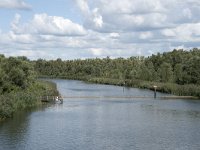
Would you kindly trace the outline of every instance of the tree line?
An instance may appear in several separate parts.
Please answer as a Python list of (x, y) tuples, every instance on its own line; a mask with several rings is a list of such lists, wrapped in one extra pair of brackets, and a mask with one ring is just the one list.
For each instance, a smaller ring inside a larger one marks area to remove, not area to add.
[(143, 57), (135, 56), (128, 58), (120, 58), (112, 59), (108, 57), (102, 59), (98, 58), (81, 60), (82, 59), (70, 60), (62, 60), (59, 58), (56, 60), (49, 60), (39, 59), (35, 61), (31, 61), (24, 56), (16, 57), (10, 57), (6, 58), (4, 55), (0, 55), (0, 120), (4, 118), (11, 117), (16, 110), (41, 104), (41, 101), (37, 98), (48, 93), (54, 95), (57, 93), (56, 87), (54, 84), (36, 80), (39, 77), (53, 77), (71, 79), (76, 79), (99, 83), (110, 84), (152, 89), (153, 85), (157, 85), (159, 91), (180, 95), (196, 96), (200, 98), (200, 49), (195, 48), (188, 51), (181, 49), (168, 52), (154, 54), (148, 57)]
[(109, 57), (101, 59), (97, 58), (95, 59), (91, 59), (79, 60), (81, 59), (73, 60), (64, 60), (64, 61), (60, 59), (47, 61), (42, 59), (39, 59), (33, 63), (35, 63), (35, 69), (40, 76), (57, 77), (70, 78), (75, 79), (83, 77), (94, 78), (108, 78), (122, 80), (135, 80), (152, 81), (164, 83), (175, 83), (181, 85), (187, 84), (191, 84), (200, 85), (200, 50), (196, 48), (188, 51), (182, 49), (178, 50), (174, 49), (174, 50), (170, 52), (158, 53), (154, 55), (147, 57), (139, 57), (122, 58), (110, 59)]

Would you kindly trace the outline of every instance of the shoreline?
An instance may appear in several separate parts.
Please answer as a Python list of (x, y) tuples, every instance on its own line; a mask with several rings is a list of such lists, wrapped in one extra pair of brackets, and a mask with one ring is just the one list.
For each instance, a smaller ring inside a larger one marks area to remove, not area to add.
[[(152, 86), (156, 85), (158, 86), (156, 90), (158, 92), (170, 94), (171, 94), (175, 95), (171, 98), (175, 99), (177, 98), (178, 99), (180, 98), (185, 99), (191, 99), (200, 100), (200, 87), (199, 86), (191, 85), (192, 84), (184, 85), (180, 85), (172, 83), (168, 83), (154, 82), (138, 80), (123, 80), (107, 78), (97, 78), (85, 76), (86, 77), (77, 77), (75, 78), (63, 76), (50, 76), (52, 77), (46, 76), (40, 76), (40, 78), (42, 78), (47, 79), (45, 78), (53, 79), (53, 78), (57, 79), (61, 79), (76, 80), (82, 81), (90, 83), (103, 84), (108, 85), (112, 85), (128, 87), (143, 89), (147, 89), (153, 91), (154, 91), (154, 87)], [(190, 95), (186, 93), (193, 90), (194, 92), (195, 90), (194, 94), (198, 94), (199, 96), (191, 95)], [(125, 85), (124, 83), (125, 81)]]

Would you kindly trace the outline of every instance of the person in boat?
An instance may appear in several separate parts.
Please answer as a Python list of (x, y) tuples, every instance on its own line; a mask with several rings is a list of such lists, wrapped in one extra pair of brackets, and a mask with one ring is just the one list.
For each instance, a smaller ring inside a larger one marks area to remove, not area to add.
[(56, 97), (56, 101), (59, 101), (59, 97), (57, 95)]
[(59, 95), (59, 99), (61, 103), (63, 103), (63, 99), (61, 95)]

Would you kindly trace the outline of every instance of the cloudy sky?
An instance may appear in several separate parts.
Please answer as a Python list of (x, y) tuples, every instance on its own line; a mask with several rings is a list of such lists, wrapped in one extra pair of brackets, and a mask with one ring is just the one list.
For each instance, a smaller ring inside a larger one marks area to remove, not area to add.
[(178, 48), (190, 49), (194, 47), (200, 47), (200, 0), (0, 0), (0, 53), (9, 56), (17, 56), (21, 55), (26, 56), (31, 59), (36, 59), (40, 58), (47, 59), (55, 59), (60, 58), (64, 59), (91, 58), (111, 56), (111, 58), (136, 56), (141, 55), (147, 56), (158, 52), (169, 51)]

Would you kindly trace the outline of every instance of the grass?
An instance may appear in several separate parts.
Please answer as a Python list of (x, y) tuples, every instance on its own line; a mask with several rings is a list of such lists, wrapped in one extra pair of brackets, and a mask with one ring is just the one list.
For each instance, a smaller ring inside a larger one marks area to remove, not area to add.
[(122, 86), (124, 85), (124, 81), (125, 82), (125, 86), (139, 88), (154, 90), (154, 87), (152, 86), (156, 85), (157, 87), (157, 91), (164, 93), (175, 94), (173, 95), (182, 96), (194, 96), (194, 98), (200, 98), (200, 86), (192, 84), (183, 85), (179, 85), (174, 83), (166, 83), (154, 82), (138, 80), (121, 80), (117, 79), (103, 78), (92, 78), (87, 81), (94, 83), (107, 84)]

